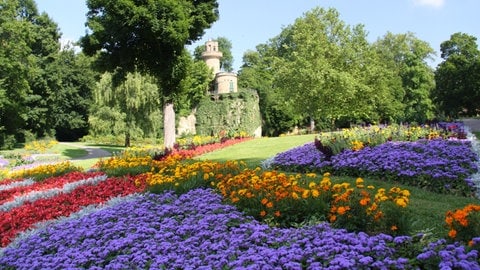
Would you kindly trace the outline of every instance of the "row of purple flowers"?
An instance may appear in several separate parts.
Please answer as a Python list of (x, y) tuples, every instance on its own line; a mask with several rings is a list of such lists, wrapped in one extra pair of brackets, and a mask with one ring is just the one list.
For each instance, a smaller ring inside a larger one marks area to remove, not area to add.
[(412, 248), (423, 236), (410, 237), (406, 236), (394, 237), (383, 234), (372, 236), (362, 233), (349, 233), (344, 230), (333, 229), (327, 223), (299, 228), (273, 228), (245, 216), (234, 207), (222, 203), (222, 197), (210, 189), (196, 189), (179, 196), (171, 192), (160, 194), (143, 194), (79, 218), (60, 222), (39, 231), (6, 248), (0, 258), (0, 269), (281, 269), (425, 269), (430, 267), (444, 269), (480, 269), (478, 252), (474, 250), (469, 251), (462, 245), (448, 244), (443, 240), (437, 241), (424, 248)]
[(292, 171), (329, 171), (339, 175), (344, 175), (368, 177), (373, 177), (401, 182), (405, 184), (422, 187), (437, 192), (471, 195), (475, 192), (474, 184), (469, 177), (478, 170), (476, 163), (479, 157), (472, 150), (470, 140), (438, 140), (421, 140), (414, 142), (389, 142), (373, 147), (366, 147), (358, 151), (350, 150), (345, 150), (334, 156), (329, 160), (325, 158), (324, 154), (315, 147), (314, 143), (309, 143), (281, 153), (274, 157), (272, 164), (278, 168)]

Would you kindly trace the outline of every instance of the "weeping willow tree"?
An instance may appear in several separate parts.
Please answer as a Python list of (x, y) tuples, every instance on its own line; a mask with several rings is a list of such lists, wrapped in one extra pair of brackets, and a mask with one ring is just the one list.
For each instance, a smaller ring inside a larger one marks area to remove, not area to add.
[(129, 148), (132, 137), (138, 137), (153, 136), (159, 133), (160, 128), (158, 123), (162, 122), (157, 118), (161, 117), (160, 102), (158, 98), (158, 87), (155, 81), (152, 77), (142, 75), (137, 72), (127, 74), (125, 81), (117, 86), (112, 83), (112, 73), (104, 73), (94, 89), (93, 97), (94, 101), (89, 119), (90, 129), (90, 135), (97, 136), (101, 136), (112, 135), (117, 136), (123, 134), (125, 137), (125, 146)]

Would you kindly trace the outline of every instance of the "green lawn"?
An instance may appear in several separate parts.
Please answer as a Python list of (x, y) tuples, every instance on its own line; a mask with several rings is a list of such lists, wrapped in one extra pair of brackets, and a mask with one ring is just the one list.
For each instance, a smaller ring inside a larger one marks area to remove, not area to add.
[(281, 137), (263, 138), (254, 139), (206, 154), (202, 155), (197, 159), (217, 161), (221, 162), (229, 160), (239, 160), (246, 162), (249, 166), (254, 167), (259, 166), (262, 161), (271, 157), (272, 157), (278, 153), (285, 151), (294, 147), (302, 145), (309, 142), (313, 142), (316, 135), (310, 134), (311, 135), (288, 136)]

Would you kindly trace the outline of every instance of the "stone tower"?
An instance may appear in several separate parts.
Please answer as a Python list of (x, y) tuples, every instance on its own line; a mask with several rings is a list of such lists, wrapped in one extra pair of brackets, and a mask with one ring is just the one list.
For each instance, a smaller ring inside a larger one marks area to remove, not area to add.
[(206, 42), (205, 47), (205, 51), (202, 53), (202, 57), (208, 67), (212, 69), (214, 75), (218, 73), (220, 70), (220, 60), (223, 56), (222, 52), (219, 51), (218, 46), (218, 42), (216, 41), (210, 40)]
[(230, 72), (226, 72), (220, 71), (220, 60), (223, 55), (219, 50), (218, 41), (208, 40), (205, 45), (205, 50), (202, 54), (202, 58), (203, 58), (206, 64), (212, 71), (214, 75), (214, 89), (210, 89), (212, 94), (220, 94), (237, 92), (237, 74)]

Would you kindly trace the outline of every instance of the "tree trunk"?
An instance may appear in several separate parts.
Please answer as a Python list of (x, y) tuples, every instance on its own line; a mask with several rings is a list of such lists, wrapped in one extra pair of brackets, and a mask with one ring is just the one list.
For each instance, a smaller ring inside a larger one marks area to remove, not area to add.
[(165, 149), (173, 149), (175, 142), (176, 138), (175, 137), (175, 114), (173, 106), (173, 103), (169, 102), (166, 102), (163, 109), (164, 119), (164, 145)]
[(128, 132), (126, 132), (125, 137), (125, 147), (130, 147), (131, 143), (130, 142), (130, 133)]

